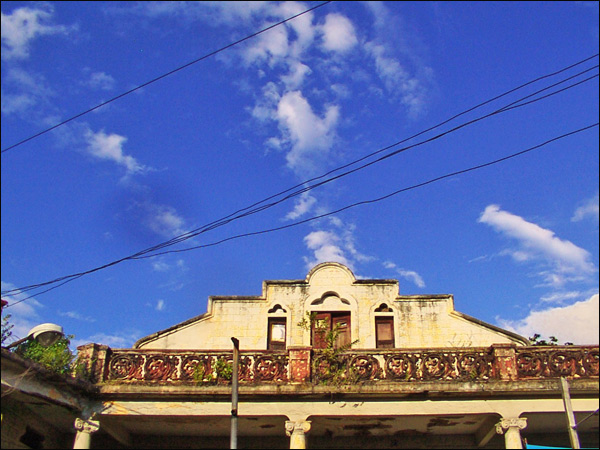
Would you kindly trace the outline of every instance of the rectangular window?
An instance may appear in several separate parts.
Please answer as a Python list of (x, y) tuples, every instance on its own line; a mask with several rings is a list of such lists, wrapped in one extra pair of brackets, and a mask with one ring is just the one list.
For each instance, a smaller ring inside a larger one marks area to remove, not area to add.
[(375, 317), (376, 337), (376, 348), (394, 348), (394, 336), (393, 317)]
[(286, 318), (269, 318), (268, 325), (268, 339), (267, 348), (270, 350), (285, 350), (286, 346)]
[(316, 318), (312, 332), (312, 344), (314, 349), (322, 349), (327, 348), (328, 343), (326, 338), (328, 333), (333, 329), (337, 329), (338, 333), (335, 341), (333, 344), (335, 348), (351, 344), (350, 312), (318, 312)]

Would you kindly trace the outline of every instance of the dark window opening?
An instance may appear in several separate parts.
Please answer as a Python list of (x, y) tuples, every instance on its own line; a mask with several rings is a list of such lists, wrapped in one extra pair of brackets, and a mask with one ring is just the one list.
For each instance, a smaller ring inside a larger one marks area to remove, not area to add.
[(392, 348), (395, 346), (394, 335), (393, 317), (375, 317), (376, 339), (376, 348)]
[(267, 348), (270, 350), (285, 350), (286, 346), (286, 318), (269, 318), (268, 323), (268, 339)]

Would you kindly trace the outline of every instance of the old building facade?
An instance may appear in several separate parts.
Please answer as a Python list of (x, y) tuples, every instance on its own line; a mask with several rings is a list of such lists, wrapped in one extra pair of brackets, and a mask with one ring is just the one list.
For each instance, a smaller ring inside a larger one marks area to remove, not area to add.
[(598, 446), (598, 346), (531, 346), (527, 339), (456, 311), (452, 295), (400, 296), (397, 280), (358, 280), (349, 268), (337, 263), (322, 263), (313, 268), (303, 280), (264, 281), (260, 296), (210, 297), (206, 313), (139, 340), (132, 349), (115, 349), (92, 343), (78, 349), (93, 387), (71, 430), (77, 448), (228, 448), (233, 443), (240, 448), (522, 448), (525, 443), (570, 447), (575, 437), (585, 446)]

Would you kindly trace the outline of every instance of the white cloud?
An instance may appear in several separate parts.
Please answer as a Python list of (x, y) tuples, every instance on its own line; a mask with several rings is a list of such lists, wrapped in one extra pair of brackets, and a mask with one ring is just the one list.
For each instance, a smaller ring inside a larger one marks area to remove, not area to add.
[(543, 310), (533, 311), (525, 318), (517, 321), (497, 319), (499, 326), (527, 337), (532, 337), (535, 333), (539, 334), (544, 338), (554, 336), (558, 339), (558, 343), (571, 342), (577, 345), (598, 345), (599, 341), (599, 294), (594, 294), (587, 300), (578, 302), (568, 306), (560, 307), (554, 307)]
[(89, 86), (95, 89), (105, 90), (108, 91), (113, 89), (116, 83), (115, 79), (110, 75), (109, 75), (104, 72), (93, 72), (90, 76), (87, 82)]
[(425, 283), (421, 275), (416, 272), (417, 271), (407, 270), (399, 267), (394, 263), (390, 261), (386, 261), (382, 264), (385, 268), (394, 270), (401, 277), (410, 281), (414, 284), (420, 288), (425, 288)]
[(285, 57), (289, 55), (290, 49), (288, 41), (288, 32), (286, 27), (276, 27), (258, 36), (251, 46), (243, 53), (243, 60), (248, 65), (255, 63), (267, 62), (272, 69), (278, 64), (283, 62)]
[(76, 347), (90, 343), (94, 343), (108, 346), (114, 349), (121, 348), (130, 348), (140, 338), (140, 333), (136, 331), (129, 334), (120, 333), (118, 334), (112, 334), (100, 333), (90, 336), (86, 339), (73, 339), (71, 342), (71, 346)]
[(313, 251), (313, 259), (311, 260), (306, 259), (307, 265), (310, 268), (322, 262), (338, 262), (352, 268), (351, 262), (349, 260), (345, 255), (343, 250), (340, 245), (341, 240), (334, 232), (320, 230), (309, 233), (304, 239), (307, 248)]
[(341, 219), (331, 215), (328, 219), (330, 230), (321, 229), (310, 233), (304, 237), (304, 241), (307, 248), (313, 252), (312, 258), (304, 257), (308, 270), (315, 265), (324, 262), (337, 262), (345, 265), (354, 270), (356, 263), (361, 262), (367, 262), (373, 260), (373, 257), (361, 253), (356, 249), (355, 242), (355, 226), (351, 224), (345, 224)]
[(48, 22), (52, 19), (53, 12), (52, 7), (45, 3), (44, 9), (35, 9), (27, 7), (18, 8), (10, 14), (1, 13), (1, 29), (2, 59), (24, 59), (28, 57), (30, 45), (32, 40), (39, 36), (55, 34), (67, 34), (70, 28), (59, 25), (53, 25)]
[(303, 82), (307, 75), (311, 74), (311, 69), (304, 64), (298, 61), (290, 61), (288, 65), (289, 65), (289, 74), (281, 76), (281, 80), (283, 81), (285, 85), (287, 90), (292, 90), (296, 89), (301, 86)]
[(324, 24), (321, 26), (321, 30), (323, 37), (322, 47), (327, 51), (341, 52), (345, 52), (353, 48), (358, 42), (353, 24), (349, 19), (342, 15), (335, 13), (331, 13), (326, 16)]
[(284, 218), (288, 220), (293, 220), (298, 218), (304, 215), (310, 211), (316, 202), (316, 197), (311, 196), (309, 192), (304, 192), (296, 201), (293, 211), (290, 211)]
[(559, 292), (555, 292), (542, 296), (540, 300), (545, 303), (563, 304), (568, 301), (572, 301), (583, 297), (582, 293), (578, 291), (573, 291), (567, 292), (561, 291)]
[[(387, 49), (382, 45), (371, 42), (366, 44), (366, 49), (374, 60), (377, 73), (389, 93), (399, 96), (401, 102), (407, 109), (409, 115), (415, 117), (422, 113), (426, 108), (427, 90), (421, 80), (416, 76), (411, 75), (408, 70), (402, 65), (398, 59), (387, 55)], [(426, 74), (430, 72), (424, 69)]]
[(87, 316), (83, 316), (79, 313), (75, 311), (69, 311), (67, 312), (59, 312), (58, 314), (61, 316), (81, 321), (90, 322), (94, 322), (97, 320), (92, 317)]
[(161, 260), (157, 260), (159, 261), (154, 261), (152, 262), (152, 266), (153, 270), (160, 272), (165, 272), (169, 270), (170, 266), (165, 262)]
[(308, 102), (298, 90), (284, 94), (281, 98), (277, 110), (277, 118), (287, 141), (291, 143), (292, 148), (288, 153), (286, 157), (288, 165), (291, 169), (302, 177), (315, 173), (326, 160), (335, 138), (335, 130), (339, 116), (338, 107), (332, 105), (327, 107), (322, 118), (316, 115)]
[(19, 68), (10, 68), (3, 77), (3, 86), (9, 86), (9, 91), (3, 87), (1, 101), (3, 114), (7, 115), (15, 113), (28, 113), (28, 117), (34, 106), (47, 103), (50, 98), (55, 95), (54, 91), (50, 89), (44, 77), (37, 75), (33, 75)]
[(165, 302), (163, 299), (159, 299), (156, 304), (155, 309), (158, 311), (163, 311), (165, 307)]
[(152, 231), (164, 237), (171, 238), (185, 233), (187, 231), (184, 229), (185, 221), (177, 212), (175, 208), (167, 205), (160, 205), (149, 202), (138, 203), (136, 207), (140, 208), (143, 215), (143, 223)]
[(600, 194), (596, 193), (595, 197), (588, 200), (581, 206), (577, 208), (571, 220), (571, 221), (576, 222), (589, 218), (598, 222), (599, 220), (599, 195)]
[(514, 250), (505, 250), (503, 254), (511, 254), (516, 261), (536, 261), (551, 266), (552, 270), (546, 270), (540, 273), (550, 285), (558, 286), (568, 281), (579, 280), (595, 272), (596, 268), (590, 260), (590, 253), (569, 241), (559, 239), (551, 230), (545, 229), (536, 224), (527, 221), (521, 217), (502, 210), (496, 205), (489, 205), (479, 217), (478, 222), (486, 224), (508, 237), (517, 241), (521, 248)]
[(103, 130), (95, 133), (88, 129), (85, 136), (88, 146), (87, 151), (96, 158), (112, 161), (126, 168), (128, 174), (134, 174), (147, 169), (137, 161), (134, 157), (124, 154), (123, 146), (127, 140), (126, 137), (116, 134), (106, 134)]

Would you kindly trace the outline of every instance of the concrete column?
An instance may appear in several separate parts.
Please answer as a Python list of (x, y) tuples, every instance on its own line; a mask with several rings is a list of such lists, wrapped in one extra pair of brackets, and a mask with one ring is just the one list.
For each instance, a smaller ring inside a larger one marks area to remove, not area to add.
[(286, 435), (290, 437), (290, 449), (306, 449), (306, 434), (310, 431), (311, 423), (310, 421), (286, 421), (285, 425), (286, 431)]
[(91, 434), (99, 430), (99, 421), (88, 419), (89, 420), (84, 420), (77, 418), (75, 421), (74, 426), (77, 431), (74, 442), (73, 449), (90, 449), (91, 439)]
[(496, 432), (499, 434), (504, 434), (505, 438), (505, 449), (522, 449), (523, 447), (520, 432), (523, 429), (527, 426), (527, 418), (503, 418), (496, 425)]

